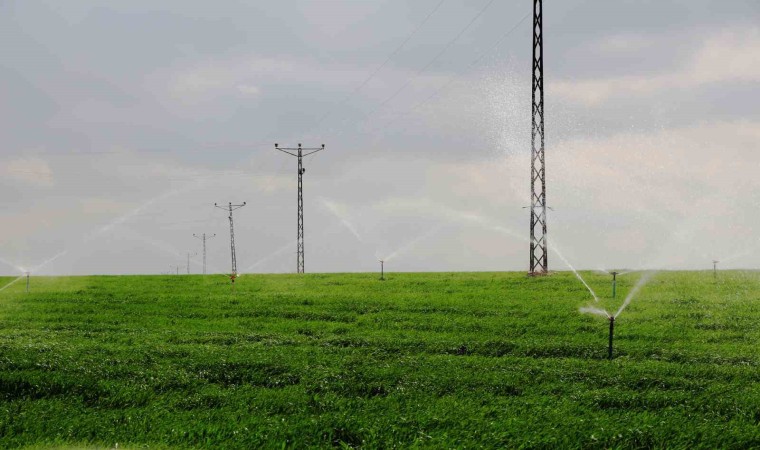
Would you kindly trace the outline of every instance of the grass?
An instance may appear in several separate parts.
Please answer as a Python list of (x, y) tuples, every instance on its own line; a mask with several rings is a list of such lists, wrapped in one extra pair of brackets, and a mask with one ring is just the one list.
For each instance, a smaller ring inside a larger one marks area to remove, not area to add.
[[(760, 276), (755, 272), (721, 272), (716, 282), (711, 272), (663, 272), (654, 277), (616, 322), (615, 360), (606, 360), (607, 320), (577, 312), (592, 301), (586, 289), (569, 272), (536, 279), (513, 273), (390, 274), (383, 283), (373, 274), (247, 275), (239, 278), (234, 296), (222, 276), (33, 277), (29, 295), (20, 281), (0, 294), (0, 448), (156, 448), (409, 447), (652, 448), (750, 448), (760, 446)], [(602, 303), (610, 308), (618, 306), (639, 275), (620, 277), (616, 302), (602, 294)], [(610, 291), (609, 276), (583, 274), (600, 294)]]

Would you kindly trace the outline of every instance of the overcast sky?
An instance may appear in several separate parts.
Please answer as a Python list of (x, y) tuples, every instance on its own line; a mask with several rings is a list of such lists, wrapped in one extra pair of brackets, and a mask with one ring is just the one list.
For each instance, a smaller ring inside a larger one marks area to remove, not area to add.
[[(229, 228), (226, 214), (213, 203), (248, 203), (235, 213), (238, 269), (242, 272), (294, 272), (296, 267), (296, 159), (276, 151), (273, 144), (327, 147), (305, 161), (306, 272), (377, 271), (379, 258), (387, 259), (387, 271), (528, 270), (528, 261), (530, 145), (531, 47), (531, 0), (257, 1), (4, 1), (0, 10), (0, 275), (31, 268), (38, 274), (162, 273), (186, 262), (187, 253), (202, 251), (193, 233), (217, 234), (208, 244), (209, 271), (230, 271)], [(724, 268), (760, 268), (760, 2), (752, 0), (670, 1), (548, 0), (544, 3), (547, 189), (551, 270), (567, 270), (557, 251), (578, 268), (661, 268), (708, 269), (716, 258)], [(201, 255), (192, 257), (190, 271), (201, 271)]]

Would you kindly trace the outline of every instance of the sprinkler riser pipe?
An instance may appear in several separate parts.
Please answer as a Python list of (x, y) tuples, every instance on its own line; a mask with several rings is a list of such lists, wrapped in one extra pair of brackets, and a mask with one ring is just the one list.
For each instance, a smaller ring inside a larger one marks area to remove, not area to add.
[(608, 359), (611, 360), (613, 359), (613, 345), (614, 325), (615, 318), (610, 316), (609, 320), (609, 340), (608, 355)]

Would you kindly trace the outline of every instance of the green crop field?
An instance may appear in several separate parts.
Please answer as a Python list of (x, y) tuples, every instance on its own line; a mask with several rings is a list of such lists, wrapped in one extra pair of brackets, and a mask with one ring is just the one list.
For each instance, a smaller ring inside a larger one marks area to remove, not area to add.
[[(375, 274), (246, 275), (239, 279), (234, 295), (223, 276), (145, 276), (32, 278), (29, 295), (22, 280), (0, 292), (0, 448), (178, 448), (389, 447), (466, 448), (481, 447), (580, 448), (759, 448), (760, 442), (760, 276), (758, 272), (719, 272), (715, 281), (712, 272), (663, 272), (653, 276), (615, 323), (615, 360), (607, 360), (607, 319), (578, 313), (578, 308), (594, 302), (572, 272), (532, 279), (521, 273), (482, 273), (392, 274), (382, 283)], [(606, 307), (618, 306), (640, 275), (620, 276), (617, 300), (611, 300), (609, 276), (583, 273)], [(13, 279), (2, 278), (0, 287)]]

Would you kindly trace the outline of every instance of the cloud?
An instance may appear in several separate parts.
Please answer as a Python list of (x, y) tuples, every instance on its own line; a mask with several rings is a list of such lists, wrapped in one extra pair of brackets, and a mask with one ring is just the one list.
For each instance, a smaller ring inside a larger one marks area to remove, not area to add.
[[(760, 54), (760, 27), (754, 26), (741, 29), (724, 30), (708, 36), (686, 65), (670, 72), (652, 75), (627, 75), (608, 78), (554, 81), (547, 84), (547, 95), (560, 97), (572, 102), (594, 107), (615, 97), (650, 95), (670, 89), (687, 90), (711, 83), (730, 82), (760, 82), (760, 59), (751, 56)], [(649, 45), (648, 41), (633, 37), (629, 39), (618, 36), (610, 38), (607, 45), (600, 45), (600, 50), (607, 52), (611, 48), (621, 49), (627, 45), (638, 47)]]
[(54, 185), (53, 172), (47, 161), (37, 157), (26, 157), (8, 161), (0, 165), (0, 172), (6, 177), (25, 183), (25, 184), (40, 187), (50, 187)]
[(237, 87), (238, 91), (246, 95), (250, 95), (254, 96), (259, 94), (260, 93), (260, 89), (256, 86), (248, 84), (239, 84)]

